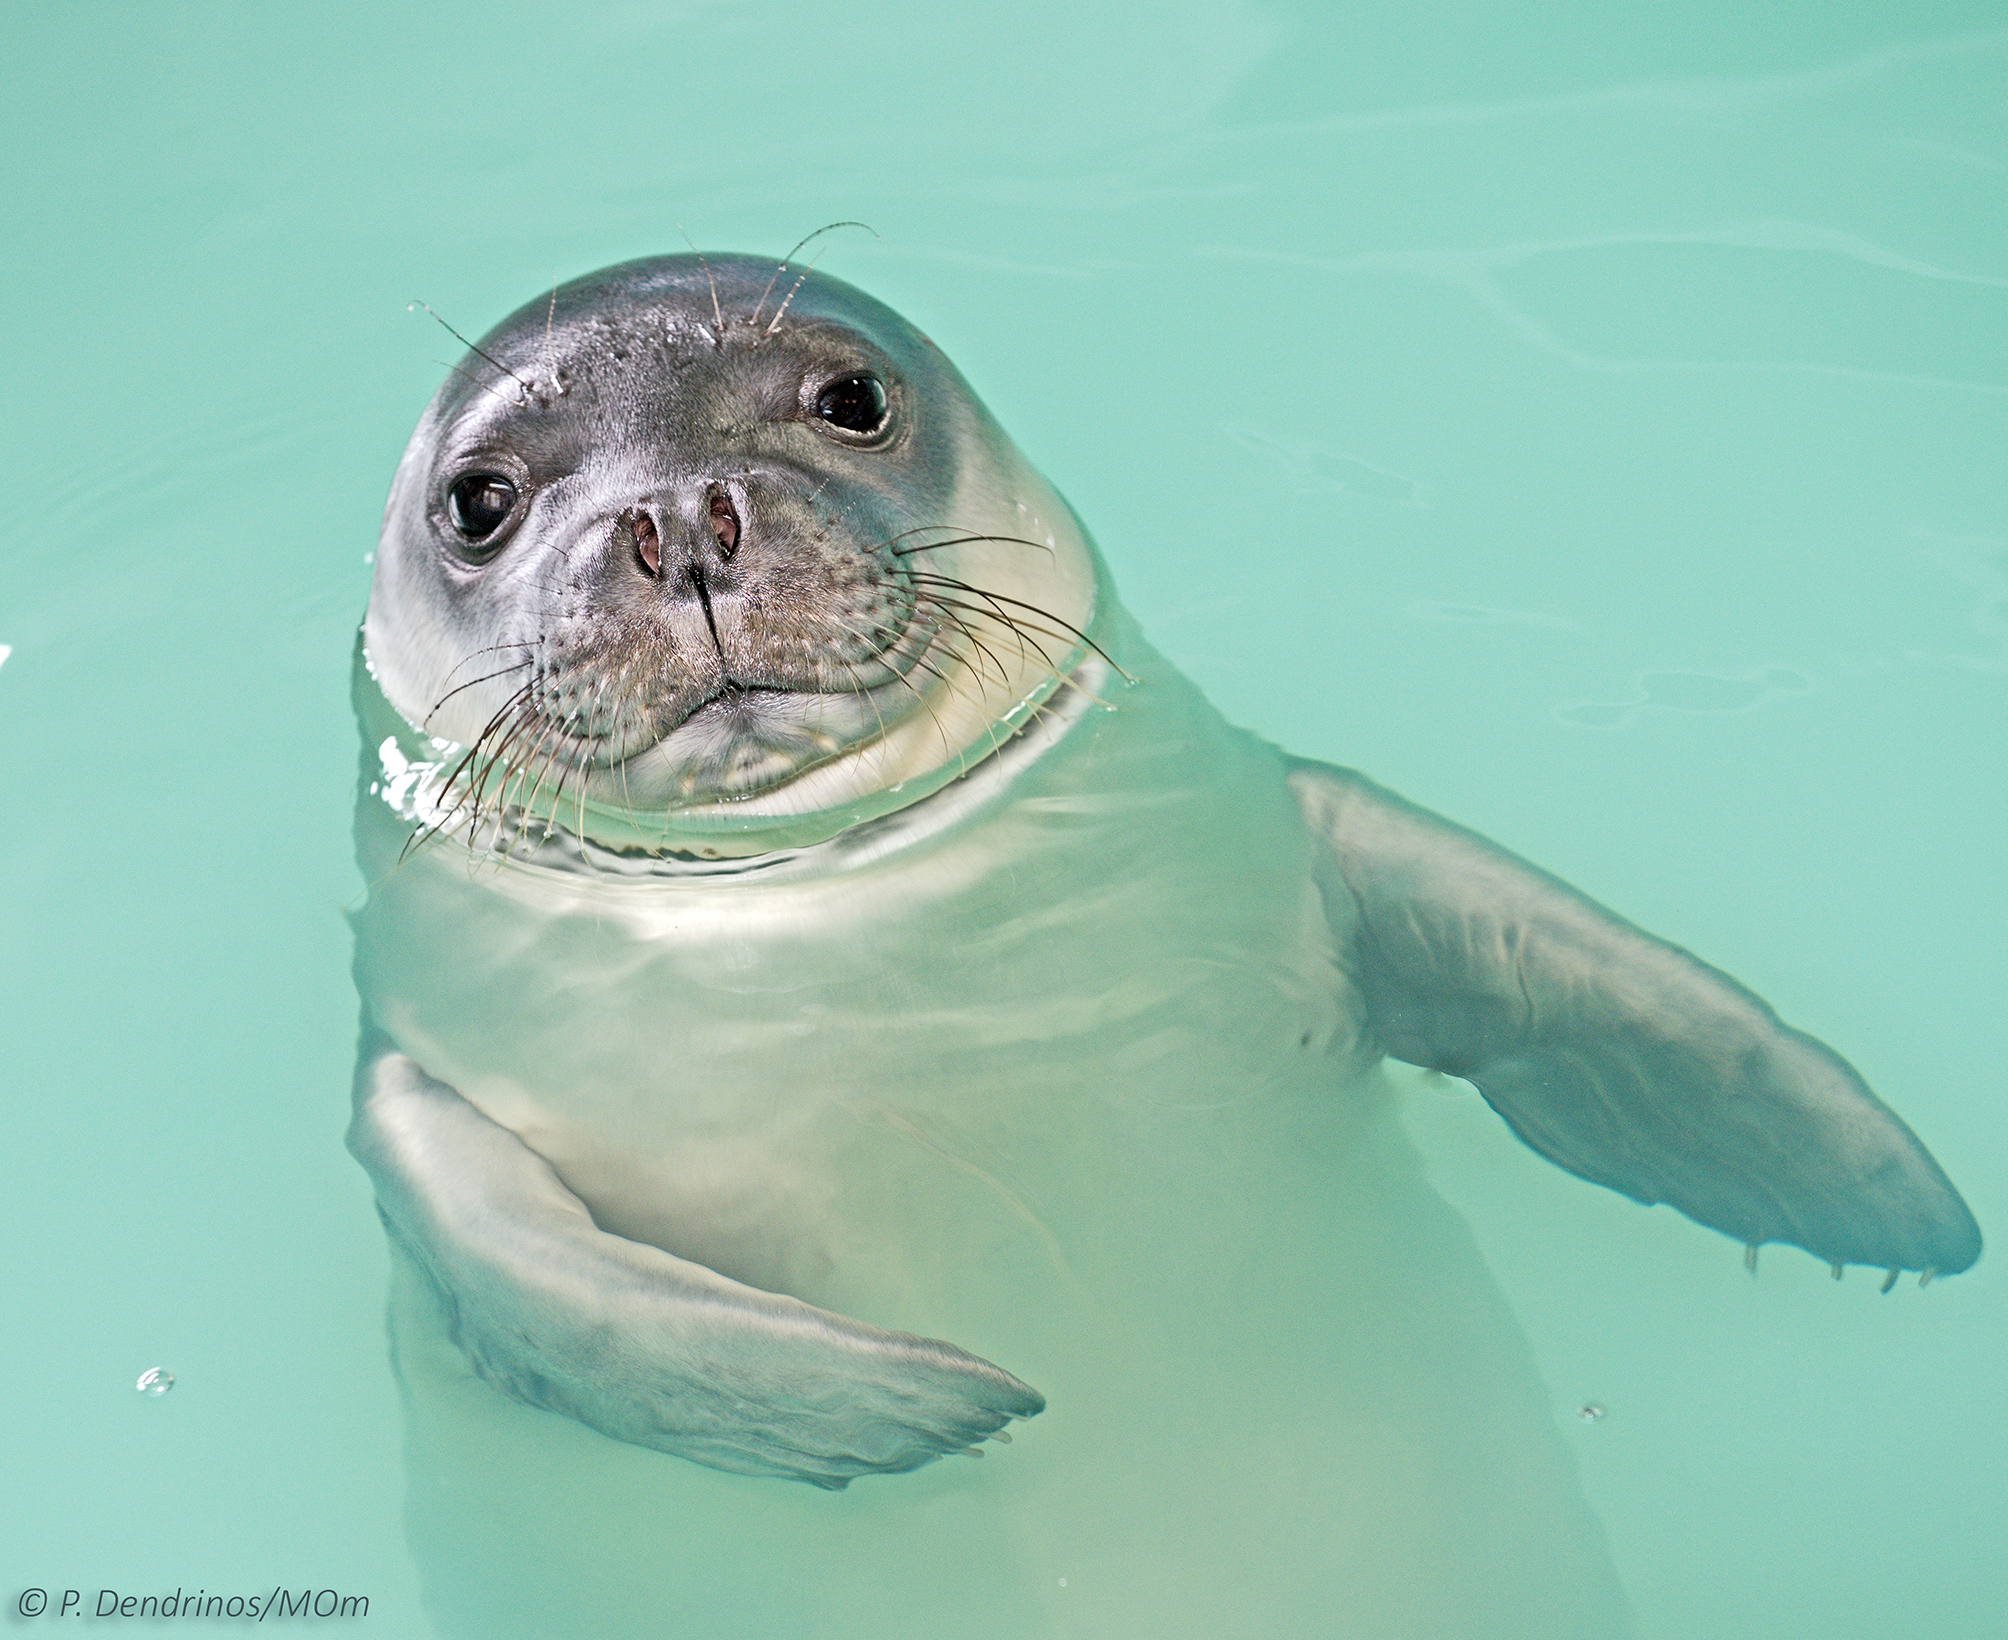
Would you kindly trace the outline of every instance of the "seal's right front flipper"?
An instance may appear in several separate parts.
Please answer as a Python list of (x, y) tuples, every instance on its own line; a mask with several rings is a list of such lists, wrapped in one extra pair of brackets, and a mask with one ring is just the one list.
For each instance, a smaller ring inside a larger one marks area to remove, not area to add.
[(886, 1331), (738, 1283), (661, 1250), (604, 1233), (544, 1160), (405, 1055), (367, 1043), (358, 1072), (349, 1146), (371, 1176), (386, 1225), (429, 1275), (444, 1300), (453, 1337), (482, 1376), (524, 1402), (574, 1417), (609, 1435), (735, 1472), (796, 1478), (836, 1489), (860, 1474), (908, 1471), (948, 1452), (962, 1451), (1043, 1408), (1043, 1398), (1011, 1375), (949, 1344)]
[(1371, 1027), (1390, 1056), (1468, 1078), (1527, 1144), (1565, 1169), (1646, 1203), (1663, 1202), (1748, 1244), (1789, 1241), (1832, 1263), (1954, 1273), (1974, 1263), (1981, 1235), (1966, 1205), (1915, 1135), (1831, 1048), (1783, 1024), (1757, 995), (1689, 954), (1634, 927), (1546, 873), (1348, 770), (1298, 762), (1288, 778), (1319, 847), (1315, 873)]

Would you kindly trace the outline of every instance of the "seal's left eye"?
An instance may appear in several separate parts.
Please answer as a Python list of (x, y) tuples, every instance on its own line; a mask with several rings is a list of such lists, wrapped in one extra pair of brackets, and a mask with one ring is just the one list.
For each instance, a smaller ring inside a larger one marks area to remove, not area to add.
[(869, 434), (878, 432), (886, 423), (888, 402), (885, 387), (876, 377), (862, 372), (839, 379), (823, 390), (815, 404), (816, 413), (834, 426), (852, 433)]
[(456, 530), (469, 541), (478, 542), (493, 534), (512, 512), (517, 498), (516, 486), (508, 477), (493, 473), (475, 473), (463, 476), (452, 485), (448, 498), (450, 518)]

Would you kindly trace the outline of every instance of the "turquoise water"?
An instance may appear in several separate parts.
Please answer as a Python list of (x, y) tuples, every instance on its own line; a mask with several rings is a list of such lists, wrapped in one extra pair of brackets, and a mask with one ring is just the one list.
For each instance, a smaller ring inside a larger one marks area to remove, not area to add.
[[(1351, 764), (1487, 833), (1739, 975), (1848, 1055), (1920, 1132), (1997, 1235), (2008, 1181), (1999, 1098), (2008, 588), (2003, 409), (2008, 391), (2008, 21), (1999, 5), (1815, 11), (1388, 8), (1378, 19), (1275, 6), (985, 12), (768, 5), (272, 13), (49, 6), (13, 18), (6, 61), (10, 490), (0, 712), (17, 812), (6, 834), (10, 1298), (4, 1592), (329, 1589), (367, 1596), (375, 1632), (429, 1633), (403, 1525), (404, 1438), (382, 1334), (387, 1259), (362, 1176), (341, 1149), (352, 1045), (349, 652), (390, 467), (452, 347), (407, 300), (478, 329), (562, 275), (682, 243), (778, 252), (825, 220), (864, 218), (823, 264), (888, 300), (939, 341), (1095, 531), (1130, 610), (1228, 715), (1300, 752)], [(1888, 1299), (1779, 1248), (1749, 1282), (1730, 1243), (1569, 1180), (1520, 1148), (1479, 1101), (1418, 1091), (1404, 1115), (1438, 1190), (1464, 1215), (1529, 1344), (1642, 1637), (1976, 1635), (2002, 1623), (2004, 1317), (1996, 1266)], [(178, 1375), (162, 1398), (131, 1388), (154, 1365)], [(703, 1620), (735, 1631), (729, 1586)]]

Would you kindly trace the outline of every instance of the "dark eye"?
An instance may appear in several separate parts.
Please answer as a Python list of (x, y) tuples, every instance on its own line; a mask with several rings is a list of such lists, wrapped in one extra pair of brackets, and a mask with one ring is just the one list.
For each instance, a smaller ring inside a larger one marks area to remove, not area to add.
[(473, 473), (460, 478), (450, 487), (448, 509), (454, 528), (470, 542), (479, 542), (491, 535), (508, 518), (516, 503), (517, 491), (513, 482), (505, 476), (493, 473)]
[(848, 432), (860, 434), (877, 433), (887, 420), (887, 395), (881, 382), (872, 375), (860, 373), (842, 378), (828, 386), (816, 400), (816, 413), (834, 426)]

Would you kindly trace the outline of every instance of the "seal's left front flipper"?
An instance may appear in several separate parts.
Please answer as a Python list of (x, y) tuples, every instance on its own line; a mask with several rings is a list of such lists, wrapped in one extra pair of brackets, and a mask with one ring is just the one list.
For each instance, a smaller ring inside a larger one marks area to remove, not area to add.
[(1686, 952), (1637, 929), (1548, 874), (1349, 771), (1297, 761), (1289, 782), (1317, 843), (1315, 870), (1346, 968), (1360, 992), (1369, 1027), (1389, 1056), (1469, 1079), (1527, 1144), (1565, 1169), (1646, 1203), (1663, 1202), (1748, 1244), (1789, 1241), (1828, 1261), (1951, 1274), (1979, 1257), (1981, 1234), (1967, 1206), (1912, 1131), (1827, 1046), (1783, 1024), (1762, 999)]

